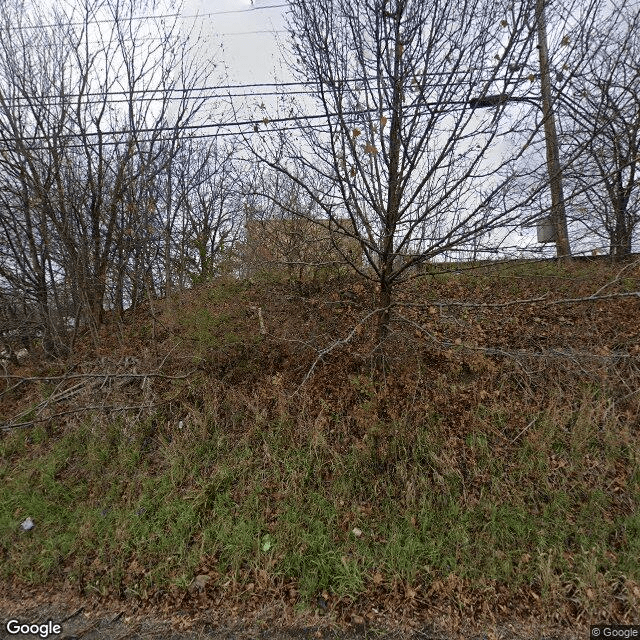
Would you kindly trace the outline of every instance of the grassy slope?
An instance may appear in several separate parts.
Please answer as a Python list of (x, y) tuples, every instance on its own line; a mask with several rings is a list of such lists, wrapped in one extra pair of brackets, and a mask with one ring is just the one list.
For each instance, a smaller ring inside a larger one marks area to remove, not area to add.
[[(106, 327), (99, 344), (83, 343), (74, 372), (95, 372), (97, 365), (112, 372), (140, 371), (160, 370), (167, 376), (189, 373), (187, 379), (107, 380), (56, 406), (51, 414), (83, 404), (157, 402), (155, 410), (105, 414), (72, 414), (32, 428), (15, 430), (0, 439), (0, 578), (7, 584), (54, 584), (96, 594), (153, 601), (256, 602), (278, 596), (288, 602), (339, 610), (355, 599), (363, 613), (373, 606), (416, 613), (450, 606), (464, 615), (509, 612), (575, 619), (590, 614), (624, 621), (640, 607), (640, 460), (638, 442), (638, 300), (630, 298), (566, 305), (517, 305), (504, 310), (437, 306), (444, 301), (496, 302), (545, 295), (555, 299), (586, 296), (617, 277), (620, 269), (595, 264), (567, 267), (523, 265), (488, 269), (468, 275), (421, 278), (403, 290), (399, 300), (426, 306), (402, 308), (391, 339), (389, 375), (382, 386), (371, 383), (371, 325), (355, 331), (351, 341), (326, 355), (303, 386), (299, 386), (321, 348), (344, 336), (369, 311), (372, 292), (347, 278), (303, 286), (277, 282), (218, 282), (139, 311), (122, 325)], [(43, 382), (25, 383), (0, 398), (3, 421), (60, 388)], [(630, 266), (603, 293), (639, 290), (640, 269)], [(29, 515), (37, 525), (32, 532), (20, 533), (18, 524)], [(255, 306), (261, 308), (269, 333), (261, 336)], [(54, 365), (21, 373), (55, 375)], [(210, 577), (204, 588), (193, 588), (196, 575)], [(479, 352), (477, 345), (492, 345), (494, 353)], [(629, 358), (609, 358), (612, 351), (633, 355)]]

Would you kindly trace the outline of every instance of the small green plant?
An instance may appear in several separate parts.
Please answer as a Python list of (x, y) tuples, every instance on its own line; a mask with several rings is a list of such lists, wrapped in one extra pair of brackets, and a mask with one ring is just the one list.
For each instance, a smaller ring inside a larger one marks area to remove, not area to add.
[[(173, 324), (183, 350), (166, 377), (180, 376), (197, 362), (199, 369), (182, 380), (157, 380), (158, 407), (146, 413), (83, 413), (64, 422), (0, 433), (0, 579), (37, 585), (66, 581), (99, 594), (136, 599), (189, 588), (198, 574), (217, 575), (210, 583), (231, 602), (250, 584), (269, 593), (286, 585), (300, 607), (315, 608), (319, 593), (330, 598), (385, 597), (420, 587), (457, 585), (451, 604), (463, 610), (464, 590), (512, 599), (533, 588), (537, 605), (555, 611), (558, 602), (586, 608), (588, 590), (623, 607), (623, 587), (629, 594), (640, 576), (637, 559), (640, 554), (640, 458), (634, 419), (638, 412), (634, 370), (613, 362), (589, 376), (582, 374), (589, 362), (546, 358), (537, 350), (529, 360), (469, 353), (470, 349), (446, 350), (418, 341), (403, 345), (402, 326), (395, 331), (392, 364), (384, 386), (375, 384), (365, 363), (372, 345), (350, 345), (318, 365), (303, 387), (293, 392), (314, 359), (321, 335), (343, 335), (354, 318), (334, 317), (320, 299), (305, 300), (305, 321), (290, 321), (291, 305), (264, 316), (285, 326), (279, 338), (258, 336), (254, 321), (248, 334), (243, 295), (267, 308), (267, 298), (299, 300), (283, 282), (272, 284), (277, 295), (249, 283), (216, 281), (204, 286)], [(546, 292), (554, 279), (580, 277), (555, 265), (488, 266), (478, 286), (485, 301), (498, 298), (533, 282)], [(424, 312), (438, 338), (449, 339), (438, 315), (424, 310), (424, 301), (464, 298), (474, 279), (448, 274), (417, 293), (416, 318)], [(506, 315), (488, 309), (468, 315), (465, 331), (482, 324), (486, 345), (516, 328), (524, 336), (531, 309), (520, 312), (517, 304)], [(38, 389), (27, 399), (32, 410), (54, 387)], [(574, 324), (570, 341), (587, 340)], [(30, 533), (19, 526), (30, 517), (36, 526)], [(377, 411), (384, 389), (387, 413)], [(224, 359), (223, 374), (213, 366)]]

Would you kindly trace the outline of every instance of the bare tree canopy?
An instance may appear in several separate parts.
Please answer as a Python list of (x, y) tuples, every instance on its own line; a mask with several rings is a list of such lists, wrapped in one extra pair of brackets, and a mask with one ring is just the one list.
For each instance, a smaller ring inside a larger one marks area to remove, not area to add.
[(637, 170), (640, 150), (640, 10), (636, 4), (624, 3), (602, 21), (589, 44), (593, 48), (593, 40), (597, 45), (596, 51), (587, 57), (583, 71), (572, 78), (568, 90), (561, 95), (564, 128), (563, 143), (566, 155), (577, 155), (568, 173), (572, 189), (574, 219), (583, 224), (589, 231), (607, 242), (611, 256), (623, 257), (631, 254), (633, 238), (640, 222)]
[[(485, 256), (521, 246), (511, 240), (526, 222), (537, 222), (552, 210), (559, 253), (569, 253), (569, 237), (558, 232), (565, 200), (572, 219), (609, 238), (613, 254), (629, 253), (638, 220), (637, 191), (638, 120), (637, 9), (626, 3), (615, 12), (602, 0), (575, 0), (569, 5), (532, 0), (514, 2), (422, 0), (291, 0), (288, 6), (289, 47), (287, 58), (297, 81), (283, 85), (276, 115), (262, 104), (259, 119), (209, 124), (216, 106), (204, 92), (215, 66), (198, 40), (180, 28), (178, 7), (170, 0), (73, 0), (45, 10), (26, 0), (7, 0), (0, 8), (0, 290), (10, 303), (13, 324), (38, 332), (48, 353), (65, 353), (81, 325), (94, 331), (109, 310), (118, 313), (147, 299), (209, 279), (219, 273), (248, 273), (238, 246), (242, 218), (284, 217), (302, 241), (270, 255), (289, 262), (291, 275), (307, 273), (305, 263), (347, 265), (375, 285), (378, 345), (388, 334), (395, 289), (441, 259)], [(199, 129), (229, 125), (254, 133), (199, 133)], [(281, 227), (266, 225), (279, 243)], [(166, 6), (173, 10), (161, 19), (153, 16)], [(556, 117), (561, 134), (557, 145), (553, 131)], [(562, 194), (563, 172), (571, 193)], [(549, 162), (540, 159), (544, 142)], [(254, 255), (270, 254), (263, 245)]]
[(331, 220), (350, 219), (362, 249), (367, 270), (351, 262), (360, 273), (379, 282), (380, 294), (380, 338), (385, 334), (392, 289), (414, 267), (516, 220), (516, 209), (503, 206), (510, 179), (495, 179), (508, 160), (502, 157), (502, 142), (514, 127), (502, 117), (508, 100), (494, 100), (485, 105), (491, 96), (525, 94), (528, 83), (524, 69), (534, 46), (533, 10), (526, 2), (505, 6), (483, 0), (454, 3), (437, 0), (292, 0), (289, 16), (295, 71), (300, 78), (313, 83), (316, 105), (324, 116), (320, 123), (303, 126), (298, 137), (263, 138), (253, 146), (254, 153), (276, 171), (286, 173)]
[[(230, 233), (227, 202), (232, 180), (227, 177), (213, 189), (212, 177), (231, 172), (231, 149), (218, 151), (216, 141), (190, 140), (192, 128), (211, 105), (195, 89), (210, 79), (214, 62), (177, 19), (138, 19), (162, 7), (152, 0), (80, 0), (41, 10), (24, 0), (8, 0), (0, 9), (0, 277), (31, 310), (49, 352), (59, 352), (69, 345), (63, 334), (70, 324), (100, 325), (105, 309), (121, 310), (169, 287), (177, 270), (193, 269), (192, 258), (202, 273), (211, 272), (211, 257)], [(184, 238), (186, 228), (199, 239)], [(169, 8), (180, 9), (167, 0)]]

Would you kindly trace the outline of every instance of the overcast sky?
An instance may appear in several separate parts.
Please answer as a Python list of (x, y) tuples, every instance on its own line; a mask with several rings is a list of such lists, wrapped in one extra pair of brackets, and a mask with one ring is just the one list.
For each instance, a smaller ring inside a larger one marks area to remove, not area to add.
[[(292, 79), (284, 65), (279, 42), (286, 45), (288, 36), (285, 30), (285, 16), (287, 0), (184, 0), (185, 29), (194, 26), (202, 29), (202, 34), (217, 51), (216, 59), (225, 66), (224, 84), (247, 84), (270, 83)], [(265, 103), (271, 108), (276, 99), (257, 96), (255, 100), (249, 99), (246, 105), (254, 115), (257, 103)], [(235, 98), (235, 108), (242, 111), (242, 99)], [(532, 236), (536, 231), (527, 229), (526, 234)], [(502, 141), (497, 146), (502, 149)]]
[[(247, 0), (185, 0), (184, 16), (200, 15), (195, 24), (215, 47), (219, 48), (218, 59), (226, 65), (229, 82), (235, 84), (274, 82), (274, 72), (282, 76), (281, 59), (276, 38), (286, 39), (286, 34), (282, 32), (284, 25), (284, 13), (286, 9), (286, 0)], [(194, 18), (185, 19), (185, 27), (193, 26)]]

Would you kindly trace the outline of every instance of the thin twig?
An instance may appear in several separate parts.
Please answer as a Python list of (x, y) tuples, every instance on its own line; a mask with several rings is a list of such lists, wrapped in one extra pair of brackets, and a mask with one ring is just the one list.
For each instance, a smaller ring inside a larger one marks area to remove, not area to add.
[(0, 378), (17, 379), (21, 382), (39, 381), (68, 380), (86, 378), (145, 378), (154, 377), (173, 380), (185, 379), (191, 376), (196, 371), (194, 370), (186, 374), (177, 376), (171, 376), (154, 372), (136, 374), (132, 373), (119, 374), (111, 373), (97, 373), (75, 374), (56, 376), (28, 377), (13, 375), (0, 376)]
[(171, 403), (180, 396), (177, 395), (169, 399), (156, 403), (141, 405), (126, 406), (124, 407), (116, 405), (103, 405), (87, 406), (69, 410), (41, 418), (38, 418), (27, 422), (10, 424), (0, 426), (0, 430), (7, 431), (11, 429), (27, 427), (33, 426), (38, 423), (48, 422), (54, 419), (68, 415), (92, 411), (120, 412), (124, 411), (156, 408), (163, 405)]
[(484, 353), (490, 355), (497, 355), (516, 359), (525, 357), (546, 358), (564, 358), (571, 359), (582, 358), (586, 359), (589, 358), (604, 361), (610, 361), (623, 358), (630, 359), (634, 357), (631, 353), (614, 351), (608, 355), (605, 355), (589, 352), (570, 350), (554, 350), (540, 351), (518, 350), (508, 350), (498, 347), (475, 345), (471, 345), (448, 340), (441, 340), (431, 333), (422, 325), (398, 313), (396, 317), (400, 318), (405, 322), (413, 326), (419, 330), (432, 340), (437, 345), (444, 348), (455, 348)]
[(634, 261), (624, 266), (616, 275), (614, 279), (608, 282), (596, 291), (593, 295), (598, 295), (602, 291), (608, 287), (619, 281), (623, 273), (630, 267), (638, 265), (638, 262)]
[(640, 291), (633, 292), (609, 294), (601, 296), (594, 295), (578, 298), (561, 299), (553, 301), (549, 301), (546, 295), (541, 297), (510, 301), (502, 303), (474, 303), (451, 301), (453, 302), (438, 302), (434, 301), (427, 304), (403, 302), (396, 302), (392, 303), (391, 307), (401, 307), (420, 308), (427, 309), (431, 307), (490, 308), (504, 308), (513, 306), (546, 302), (543, 307), (565, 304), (573, 304), (583, 302), (597, 302), (603, 300), (622, 298), (640, 298)]
[(334, 341), (332, 344), (319, 351), (318, 355), (307, 372), (300, 384), (292, 395), (294, 396), (298, 394), (300, 390), (306, 383), (309, 378), (320, 361), (338, 347), (349, 343), (357, 332), (357, 328), (366, 322), (372, 316), (384, 310), (383, 308), (373, 310), (356, 323), (346, 337), (342, 339)]
[(536, 422), (537, 418), (536, 416), (529, 424), (525, 427), (511, 440), (510, 444), (514, 444), (520, 437), (522, 435)]

